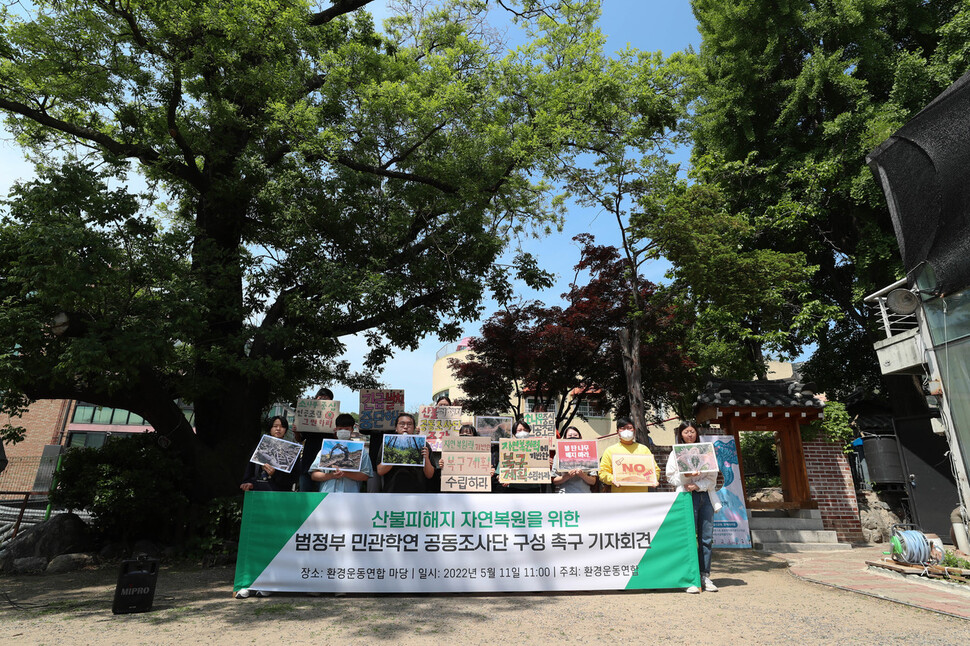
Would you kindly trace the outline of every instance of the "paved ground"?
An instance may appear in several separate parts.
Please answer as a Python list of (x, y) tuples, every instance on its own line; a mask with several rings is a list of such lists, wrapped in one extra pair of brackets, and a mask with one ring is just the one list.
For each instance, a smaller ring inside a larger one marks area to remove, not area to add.
[(801, 579), (845, 590), (970, 620), (970, 590), (964, 585), (893, 573), (887, 570), (865, 566), (866, 562), (880, 561), (885, 558), (883, 546), (877, 547), (867, 546), (846, 551), (791, 554), (783, 555), (789, 563), (791, 573)]
[[(232, 600), (231, 595), (232, 569), (165, 565), (160, 573), (153, 612), (115, 616), (110, 610), (117, 572), (113, 566), (64, 575), (0, 577), (0, 643), (35, 644), (218, 644), (313, 643), (327, 645), (392, 643), (409, 645), (464, 644), (636, 643), (667, 644), (897, 644), (965, 644), (970, 625), (966, 620), (888, 601), (888, 591), (900, 584), (906, 586), (901, 594), (909, 604), (922, 597), (922, 584), (865, 572), (864, 562), (878, 551), (877, 547), (847, 552), (792, 556), (792, 573), (783, 558), (744, 550), (715, 550), (714, 579), (722, 591), (690, 596), (681, 591), (603, 593), (459, 595), (352, 595), (347, 597), (279, 595), (263, 599)], [(848, 591), (851, 586), (866, 588), (866, 595)]]

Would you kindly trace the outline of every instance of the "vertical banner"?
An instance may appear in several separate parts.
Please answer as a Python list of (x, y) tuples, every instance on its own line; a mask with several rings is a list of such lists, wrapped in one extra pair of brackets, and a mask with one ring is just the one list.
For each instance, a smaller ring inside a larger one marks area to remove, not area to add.
[(359, 414), (359, 427), (363, 430), (375, 430), (390, 431), (394, 430), (394, 423), (398, 414), (404, 412), (404, 390), (392, 390), (362, 389), (360, 393)]
[(370, 593), (660, 589), (700, 585), (691, 494), (661, 493), (634, 493), (612, 496), (381, 494), (246, 492), (234, 587), (268, 591)]
[(533, 437), (542, 437), (555, 439), (556, 433), (555, 422), (556, 418), (556, 414), (553, 410), (552, 412), (532, 412), (523, 414), (523, 420), (530, 425)]
[(730, 436), (716, 435), (718, 436), (701, 436), (701, 441), (713, 442), (720, 470), (723, 475), (724, 481), (722, 488), (716, 492), (723, 506), (721, 510), (714, 515), (714, 546), (720, 548), (748, 548), (752, 547), (747, 513), (740, 476), (738, 452), (734, 438)]
[(322, 432), (333, 433), (335, 428), (334, 423), (340, 411), (340, 402), (310, 399), (302, 399), (297, 402), (295, 414), (295, 422), (294, 431), (301, 433), (313, 433)]
[(428, 445), (432, 451), (441, 451), (441, 444), (442, 438), (452, 435), (457, 435), (461, 424), (462, 407), (456, 406), (420, 406), (418, 417), (418, 433), (426, 437)]

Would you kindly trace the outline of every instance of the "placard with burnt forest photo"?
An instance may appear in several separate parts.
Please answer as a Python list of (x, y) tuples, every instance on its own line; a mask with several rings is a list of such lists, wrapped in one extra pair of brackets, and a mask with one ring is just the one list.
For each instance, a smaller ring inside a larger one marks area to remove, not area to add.
[(267, 465), (286, 473), (291, 473), (302, 449), (302, 445), (268, 435), (263, 435), (252, 456), (250, 462), (260, 465)]
[(701, 442), (688, 444), (677, 444), (672, 447), (675, 457), (676, 465), (678, 473), (690, 473), (695, 472), (706, 473), (719, 472), (714, 444), (709, 442)]
[(383, 436), (383, 441), (381, 462), (386, 465), (419, 467), (424, 465), (424, 458), (422, 452), (426, 445), (426, 437), (418, 435), (388, 434)]

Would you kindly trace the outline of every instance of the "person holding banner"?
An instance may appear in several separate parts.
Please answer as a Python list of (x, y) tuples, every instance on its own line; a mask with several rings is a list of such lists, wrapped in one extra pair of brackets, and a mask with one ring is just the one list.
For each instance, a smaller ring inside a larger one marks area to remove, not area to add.
[[(319, 492), (334, 493), (360, 493), (360, 483), (365, 482), (374, 475), (372, 464), (367, 451), (361, 451), (360, 471), (344, 471), (338, 467), (333, 470), (324, 470), (321, 465), (325, 459), (321, 448), (309, 470), (309, 476), (319, 487)], [(352, 415), (345, 413), (336, 416), (335, 423), (336, 436), (338, 441), (349, 441), (354, 427), (355, 421)]]
[[(574, 469), (558, 475), (559, 459), (557, 455), (553, 465), (554, 476), (551, 481), (555, 485), (557, 493), (591, 493), (591, 487), (597, 483), (597, 476), (586, 472), (581, 469)], [(570, 426), (565, 429), (562, 439), (567, 440), (582, 440), (581, 432), (575, 426)]]
[[(717, 472), (682, 472), (678, 470), (675, 452), (671, 451), (665, 470), (668, 482), (676, 487), (676, 492), (691, 492), (698, 548), (698, 561), (701, 573), (702, 587), (705, 592), (715, 592), (719, 590), (710, 578), (711, 562), (713, 543), (713, 518), (714, 512), (710, 495), (716, 486)], [(691, 444), (699, 442), (699, 433), (692, 422), (681, 422), (675, 433), (676, 444)], [(686, 589), (687, 593), (696, 594), (702, 590), (696, 586), (691, 586)]]
[(649, 492), (649, 486), (624, 486), (617, 483), (613, 468), (614, 456), (643, 455), (653, 458), (650, 448), (634, 441), (635, 432), (633, 422), (626, 418), (619, 418), (616, 423), (620, 442), (609, 447), (604, 452), (600, 462), (599, 473), (599, 479), (602, 483), (611, 487), (610, 491), (614, 493), (623, 492)]
[[(422, 451), (424, 462), (421, 468), (416, 467), (387, 465), (382, 462), (376, 468), (377, 474), (382, 477), (382, 493), (426, 493), (428, 489), (428, 481), (432, 479), (435, 473), (435, 468), (431, 461), (429, 449), (426, 444)], [(406, 435), (414, 434), (417, 430), (415, 417), (409, 413), (399, 413), (395, 421), (395, 434)]]
[[(243, 491), (292, 491), (293, 485), (296, 479), (294, 473), (286, 473), (267, 464), (260, 465), (250, 462), (247, 466), (240, 488)], [(288, 430), (288, 422), (284, 417), (275, 416), (270, 421), (269, 435), (282, 439)]]

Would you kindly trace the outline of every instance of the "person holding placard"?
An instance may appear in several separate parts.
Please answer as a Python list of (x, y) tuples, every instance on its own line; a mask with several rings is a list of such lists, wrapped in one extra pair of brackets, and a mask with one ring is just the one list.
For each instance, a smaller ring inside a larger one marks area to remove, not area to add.
[[(376, 471), (382, 478), (382, 493), (426, 493), (428, 489), (428, 483), (434, 475), (435, 470), (430, 458), (429, 448), (425, 445), (422, 451), (424, 461), (423, 466), (417, 467), (388, 465), (382, 462), (377, 465)], [(395, 421), (395, 433), (401, 435), (412, 435), (416, 433), (417, 429), (415, 417), (409, 413), (399, 413)]]
[[(596, 472), (588, 473), (580, 469), (572, 469), (564, 473), (559, 474), (559, 457), (554, 458), (553, 470), (554, 476), (551, 481), (555, 485), (557, 493), (591, 493), (591, 486), (596, 485), (597, 479)], [(581, 432), (574, 425), (565, 429), (562, 440), (582, 440)]]
[[(291, 491), (296, 478), (294, 473), (286, 473), (267, 464), (260, 465), (250, 462), (247, 466), (240, 489), (244, 491)], [(285, 436), (289, 426), (285, 417), (275, 416), (270, 421), (269, 435), (281, 439)]]
[[(328, 471), (322, 466), (325, 460), (322, 448), (318, 453), (313, 463), (309, 469), (309, 476), (319, 487), (319, 492), (334, 493), (360, 493), (360, 483), (365, 482), (374, 475), (373, 466), (367, 451), (363, 450), (361, 442), (361, 459), (359, 471), (346, 471), (338, 467)], [(337, 441), (349, 443), (355, 422), (353, 415), (342, 413), (335, 418), (335, 428)]]
[[(304, 447), (299, 470), (299, 491), (304, 492), (318, 492), (319, 482), (313, 481), (309, 473), (309, 467), (321, 448), (323, 441), (328, 435), (321, 433), (308, 433), (297, 437), (297, 441), (303, 441)], [(324, 387), (319, 389), (314, 398), (315, 400), (328, 401), (333, 401), (334, 397), (333, 392), (328, 388)]]
[[(618, 418), (617, 423), (617, 429), (620, 442), (609, 447), (604, 452), (600, 462), (599, 473), (599, 479), (602, 483), (611, 487), (610, 491), (614, 493), (621, 492), (649, 492), (649, 486), (637, 486), (623, 485), (617, 482), (617, 478), (614, 472), (614, 458), (628, 456), (626, 455), (647, 456), (653, 461), (652, 453), (648, 447), (634, 441), (635, 432), (633, 422), (626, 418)], [(655, 472), (656, 466), (654, 461), (653, 467)]]
[[(698, 548), (698, 561), (701, 573), (702, 587), (705, 592), (715, 592), (719, 590), (710, 578), (711, 562), (713, 543), (713, 518), (714, 512), (710, 494), (716, 486), (717, 472), (700, 471), (682, 472), (678, 469), (676, 454), (672, 450), (665, 469), (668, 482), (676, 487), (676, 492), (690, 492), (692, 499)], [(693, 423), (682, 421), (675, 433), (676, 444), (691, 444), (699, 442), (699, 434)], [(686, 589), (687, 593), (696, 594), (702, 590), (697, 586), (691, 586)]]

